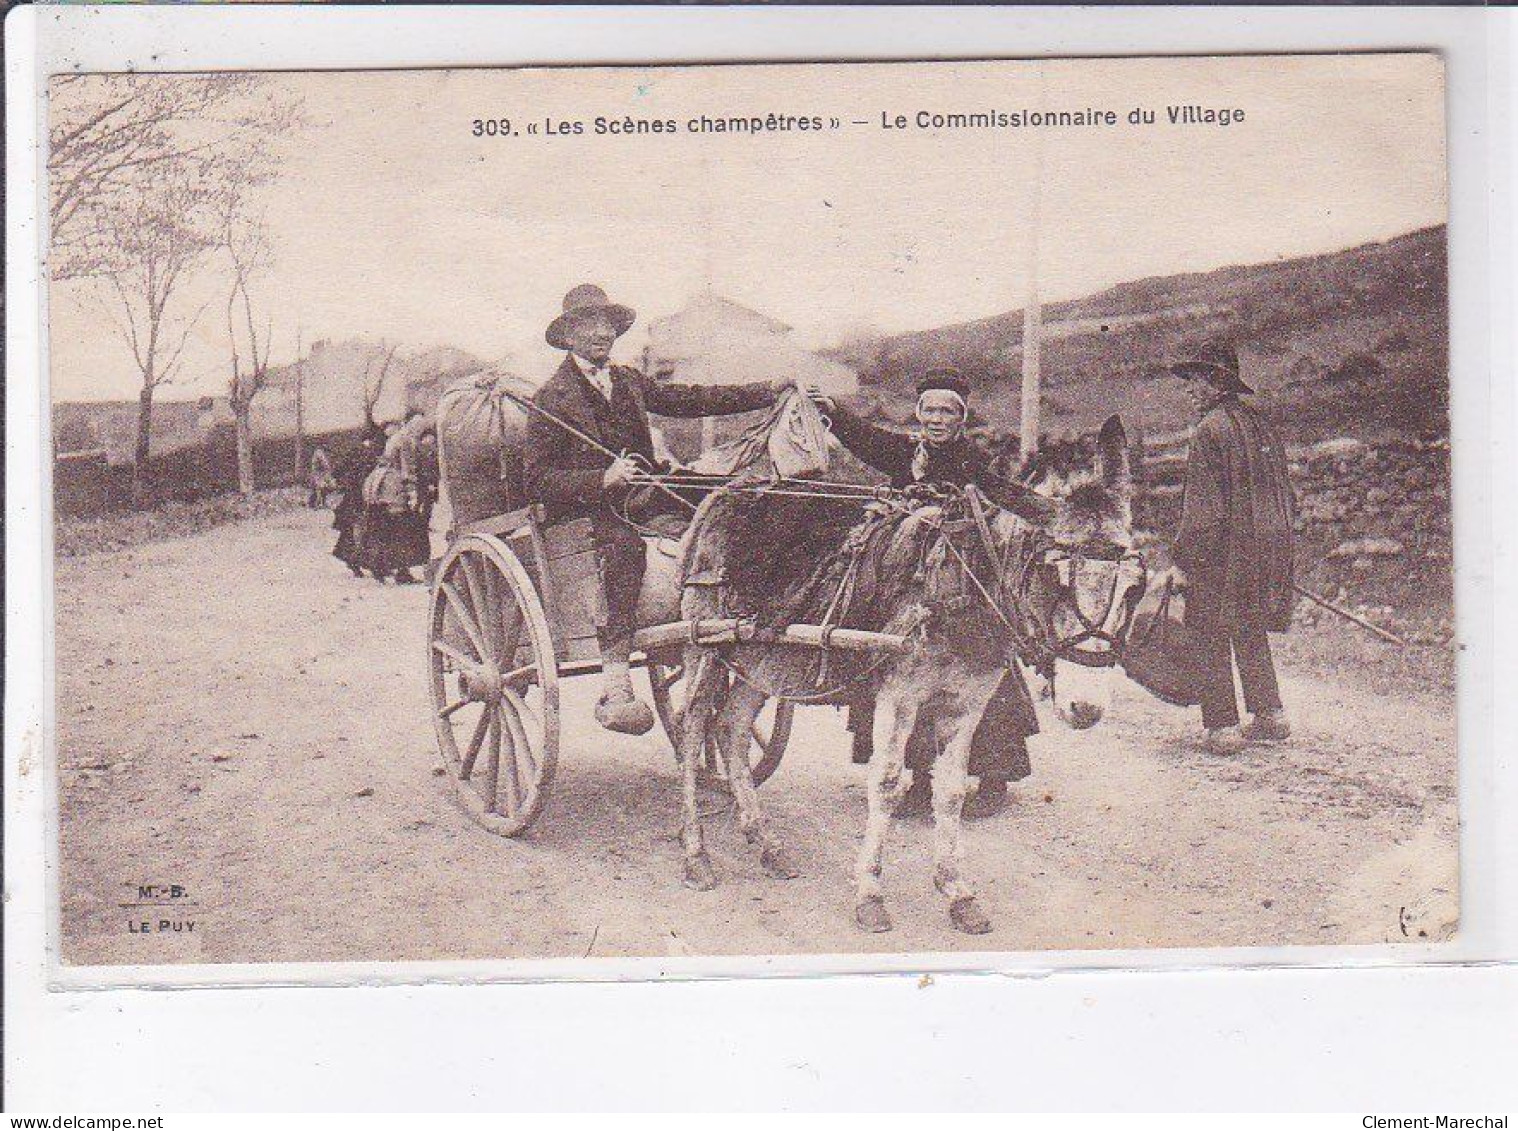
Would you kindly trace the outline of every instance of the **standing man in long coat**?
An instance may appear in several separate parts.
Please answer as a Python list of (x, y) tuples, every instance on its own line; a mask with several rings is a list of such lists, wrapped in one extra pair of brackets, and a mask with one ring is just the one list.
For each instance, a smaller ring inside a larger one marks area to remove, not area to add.
[[(1202, 643), (1202, 666), (1207, 674), (1200, 699), (1206, 746), (1215, 753), (1237, 753), (1250, 741), (1275, 742), (1288, 738), (1291, 730), (1282, 704), (1267, 633), (1288, 631), (1293, 608), (1294, 504), (1283, 443), (1273, 426), (1241, 396), (1254, 392), (1240, 377), (1238, 353), (1231, 343), (1212, 340), (1170, 369), (1181, 379), (1199, 417), (1187, 458), (1182, 519), (1171, 550), (1178, 577), (1186, 586), (1185, 622)], [(1251, 722), (1241, 730), (1233, 673), (1235, 660)]]
[(643, 735), (654, 726), (654, 713), (632, 691), (629, 667), (635, 612), (646, 564), (644, 540), (619, 512), (626, 507), (635, 476), (641, 471), (659, 470), (647, 414), (689, 418), (732, 414), (771, 406), (790, 379), (735, 386), (698, 386), (654, 381), (632, 367), (610, 364), (611, 347), (634, 323), (635, 311), (610, 301), (601, 287), (586, 283), (570, 291), (544, 336), (550, 345), (565, 352), (563, 363), (533, 398), (540, 411), (529, 414), (524, 454), (524, 488), (529, 498), (546, 506), (550, 524), (585, 516), (592, 521), (604, 604), (595, 611), (605, 685), (594, 716), (608, 730)]

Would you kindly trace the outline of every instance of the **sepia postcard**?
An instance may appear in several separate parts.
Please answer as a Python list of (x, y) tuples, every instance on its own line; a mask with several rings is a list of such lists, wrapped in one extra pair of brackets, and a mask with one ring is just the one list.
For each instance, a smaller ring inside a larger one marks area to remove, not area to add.
[(848, 955), (863, 969), (886, 956), (1446, 942), (1459, 926), (1443, 63), (1435, 53), (1017, 61), (55, 76), (48, 87), (49, 293), (58, 951), (65, 967), (359, 962)]

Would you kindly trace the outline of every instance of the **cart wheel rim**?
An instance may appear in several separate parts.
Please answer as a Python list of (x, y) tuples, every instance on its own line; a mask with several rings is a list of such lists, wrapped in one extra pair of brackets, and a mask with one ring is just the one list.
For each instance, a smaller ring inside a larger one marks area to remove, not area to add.
[[(771, 701), (766, 704), (752, 730), (753, 742), (750, 751), (751, 776), (755, 785), (762, 785), (778, 769), (791, 734), (795, 703)], [(667, 737), (678, 754), (683, 705), (683, 664), (673, 657), (658, 658), (650, 656), (647, 667), (655, 709)], [(725, 778), (725, 760), (718, 748), (717, 738), (714, 733), (708, 740), (704, 754), (706, 766)]]
[(467, 535), (457, 540), (438, 564), (430, 591), (428, 625), (429, 689), (439, 756), (461, 802), (473, 820), (499, 835), (517, 836), (531, 826), (547, 802), (556, 768), (559, 743), (559, 704), (557, 666), (547, 620), (529, 574), (507, 545), (488, 535)]

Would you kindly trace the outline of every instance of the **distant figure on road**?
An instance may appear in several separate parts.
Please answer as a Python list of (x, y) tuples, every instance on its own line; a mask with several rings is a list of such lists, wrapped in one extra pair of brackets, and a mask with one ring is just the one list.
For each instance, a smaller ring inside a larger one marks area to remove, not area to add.
[(363, 577), (363, 564), (359, 534), (364, 508), (363, 490), (365, 481), (373, 470), (383, 448), (383, 431), (371, 424), (358, 445), (342, 461), (336, 474), (338, 501), (334, 509), (333, 528), (338, 531), (338, 538), (332, 552), (357, 577)]
[(424, 526), (430, 531), (432, 513), (439, 496), (440, 472), (436, 425), (430, 425), (421, 432), (416, 444), (416, 477), (420, 511)]
[(410, 571), (414, 567), (426, 565), (431, 553), (429, 533), (423, 515), (418, 475), (418, 440), (426, 424), (418, 412), (412, 411), (403, 425), (386, 429), (389, 436), (373, 470), (364, 484), (364, 517), (359, 538), (362, 563), (378, 581), (392, 577), (397, 584), (415, 584), (419, 579)]
[(318, 445), (313, 452), (308, 466), (308, 493), (307, 506), (313, 509), (323, 509), (327, 507), (329, 495), (336, 491), (338, 486), (331, 457), (324, 447)]
[[(1188, 452), (1181, 523), (1172, 548), (1176, 579), (1186, 584), (1185, 624), (1202, 642), (1201, 666), (1207, 672), (1200, 699), (1206, 746), (1214, 753), (1237, 754), (1250, 741), (1273, 742), (1289, 738), (1290, 728), (1281, 700), (1267, 633), (1289, 630), (1293, 603), (1294, 507), (1283, 442), (1269, 422), (1240, 396), (1254, 391), (1240, 379), (1238, 354), (1231, 343), (1212, 340), (1170, 370), (1181, 379), (1199, 418)], [(1235, 659), (1251, 723), (1241, 730), (1233, 676)]]

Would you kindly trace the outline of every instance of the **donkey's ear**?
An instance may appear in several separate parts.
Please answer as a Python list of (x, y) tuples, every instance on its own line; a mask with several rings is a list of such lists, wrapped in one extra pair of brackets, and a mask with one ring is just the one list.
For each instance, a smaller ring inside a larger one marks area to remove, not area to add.
[(1125, 429), (1119, 415), (1112, 415), (1104, 422), (1098, 437), (1098, 465), (1102, 481), (1109, 489), (1122, 493), (1128, 493), (1132, 488), (1132, 473)]

